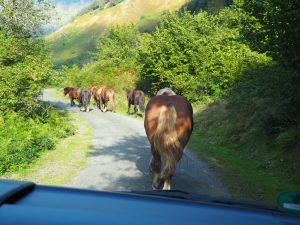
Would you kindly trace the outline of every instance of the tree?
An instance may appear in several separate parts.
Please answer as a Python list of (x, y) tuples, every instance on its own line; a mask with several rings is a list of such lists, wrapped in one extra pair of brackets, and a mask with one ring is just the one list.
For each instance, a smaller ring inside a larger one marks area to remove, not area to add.
[(40, 32), (40, 26), (46, 22), (45, 10), (49, 6), (47, 2), (30, 0), (23, 1), (15, 0), (0, 0), (1, 5), (0, 12), (0, 101), (0, 109), (2, 112), (13, 111), (20, 112), (24, 115), (30, 116), (34, 115), (35, 111), (38, 107), (38, 96), (41, 90), (47, 83), (50, 77), (52, 64), (51, 63), (49, 51), (45, 47), (44, 41), (36, 37)]
[(40, 35), (41, 31), (40, 27), (48, 22), (49, 16), (47, 13), (51, 7), (50, 0), (0, 0), (0, 29), (6, 33), (9, 34), (19, 35), (23, 37), (36, 37)]
[(98, 52), (98, 64), (102, 67), (119, 67), (121, 66), (128, 67), (132, 66), (135, 62), (137, 57), (139, 42), (140, 35), (138, 30), (133, 24), (128, 26), (119, 26), (113, 27), (107, 30), (105, 34), (99, 38), (97, 46)]
[(186, 12), (179, 15), (175, 13), (165, 15), (159, 26), (152, 35), (144, 35), (141, 44), (138, 61), (140, 65), (140, 85), (154, 93), (161, 88), (168, 86), (173, 88), (177, 94), (183, 95), (192, 101), (197, 101), (206, 96), (219, 97), (228, 91), (238, 78), (242, 71), (258, 64), (268, 61), (267, 57), (263, 54), (259, 54), (253, 51), (246, 45), (240, 42), (240, 28), (239, 19), (242, 15), (232, 9), (223, 9), (217, 15), (212, 15), (206, 12), (202, 12), (196, 15), (192, 15)]
[(253, 49), (262, 52), (268, 52), (273, 58), (287, 66), (290, 66), (300, 71), (300, 1), (298, 0), (240, 0), (236, 1), (249, 16), (244, 31), (245, 35), (244, 35)]

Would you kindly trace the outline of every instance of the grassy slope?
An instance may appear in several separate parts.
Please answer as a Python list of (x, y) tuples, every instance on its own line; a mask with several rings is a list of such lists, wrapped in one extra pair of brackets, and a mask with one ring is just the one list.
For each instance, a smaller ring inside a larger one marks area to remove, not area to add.
[[(295, 182), (292, 178), (292, 174), (285, 172), (287, 165), (282, 161), (277, 159), (274, 141), (272, 138), (268, 138), (258, 133), (252, 135), (245, 138), (241, 137), (239, 140), (234, 136), (227, 138), (226, 134), (237, 127), (241, 122), (247, 120), (234, 112), (234, 120), (232, 115), (228, 115), (228, 110), (225, 104), (221, 102), (208, 105), (203, 105), (202, 107), (196, 106), (195, 118), (195, 128), (189, 146), (210, 164), (216, 171), (235, 198), (244, 199), (244, 200), (266, 202), (276, 204), (276, 197), (281, 193), (288, 190), (299, 190), (300, 186), (300, 182)], [(297, 157), (297, 152), (289, 157)]]
[(53, 60), (55, 65), (69, 64), (78, 63), (82, 65), (87, 62), (88, 55), (88, 51), (94, 50), (97, 37), (108, 27), (115, 25), (120, 25), (132, 23), (137, 23), (145, 28), (141, 30), (149, 30), (155, 23), (163, 11), (172, 11), (180, 9), (188, 0), (157, 0), (153, 1), (143, 0), (127, 0), (114, 7), (86, 14), (78, 18), (47, 37), (47, 39), (53, 52)]

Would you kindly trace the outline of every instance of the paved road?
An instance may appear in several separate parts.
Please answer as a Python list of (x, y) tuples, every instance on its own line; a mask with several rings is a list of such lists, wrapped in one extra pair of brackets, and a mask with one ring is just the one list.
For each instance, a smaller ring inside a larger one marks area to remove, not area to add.
[[(70, 107), (69, 101), (52, 98), (49, 94), (56, 91), (50, 89), (44, 91), (43, 100), (48, 101), (58, 107), (75, 112), (87, 121), (94, 130), (93, 147), (94, 151), (88, 155), (88, 162), (89, 166), (78, 174), (73, 180), (72, 186), (76, 187), (101, 190), (114, 191), (151, 190), (152, 176), (148, 169), (150, 157), (150, 147), (144, 129), (142, 121), (110, 112), (102, 113), (97, 108), (88, 113), (80, 111), (78, 107)], [(214, 173), (210, 167), (189, 150), (186, 149), (183, 157), (177, 167), (176, 173), (173, 178), (173, 189), (183, 190), (195, 193), (206, 194), (213, 196), (229, 196), (228, 192)]]

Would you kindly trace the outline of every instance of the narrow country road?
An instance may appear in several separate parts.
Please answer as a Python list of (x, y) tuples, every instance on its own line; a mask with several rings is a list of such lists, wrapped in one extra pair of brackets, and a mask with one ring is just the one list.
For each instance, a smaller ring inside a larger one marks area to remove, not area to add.
[[(88, 162), (89, 166), (77, 174), (71, 185), (75, 187), (101, 190), (112, 191), (151, 190), (152, 176), (148, 169), (149, 162), (151, 157), (149, 144), (144, 129), (143, 122), (126, 116), (123, 116), (110, 112), (103, 113), (94, 107), (94, 109), (88, 113), (80, 111), (78, 107), (70, 107), (69, 101), (54, 98), (50, 96), (57, 90), (48, 89), (43, 91), (43, 100), (49, 102), (57, 107), (66, 109), (76, 113), (86, 120), (90, 125), (94, 131), (93, 146), (94, 151), (88, 154)], [(173, 189), (182, 190), (195, 193), (206, 194), (213, 196), (219, 196), (228, 197), (229, 193), (208, 165), (201, 160), (187, 148), (183, 157), (179, 163), (175, 174), (173, 178)]]

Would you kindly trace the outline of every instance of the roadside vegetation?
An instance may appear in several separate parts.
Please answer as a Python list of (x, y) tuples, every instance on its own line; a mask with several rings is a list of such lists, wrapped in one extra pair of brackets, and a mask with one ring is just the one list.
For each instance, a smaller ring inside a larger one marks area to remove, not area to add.
[(44, 151), (39, 157), (35, 159), (27, 166), (6, 173), (0, 177), (7, 179), (22, 180), (31, 181), (39, 184), (50, 185), (59, 185), (61, 186), (72, 185), (72, 179), (76, 174), (87, 166), (87, 155), (91, 149), (91, 141), (93, 133), (92, 130), (87, 123), (79, 116), (73, 113), (67, 115), (76, 130), (74, 134), (57, 141), (55, 148), (50, 151)]
[(54, 110), (48, 105), (41, 102), (39, 98), (42, 88), (52, 82), (52, 64), (50, 58), (50, 52), (46, 49), (44, 41), (39, 36), (39, 27), (47, 21), (45, 14), (49, 6), (47, 2), (39, 2), (34, 6), (33, 1), (27, 1), (0, 1), (1, 8), (0, 15), (0, 120), (0, 175), (12, 171), (16, 171), (29, 165), (45, 151), (54, 149), (58, 140), (66, 137), (74, 133), (74, 127), (70, 125), (68, 119), (65, 114)]
[[(193, 103), (194, 109), (195, 126), (190, 146), (214, 167), (234, 197), (274, 203), (277, 195), (283, 191), (300, 189), (300, 113), (300, 37), (300, 6), (298, 0), (236, 0), (232, 1), (208, 0), (199, 5), (196, 1), (191, 1), (177, 12), (166, 12), (162, 15), (155, 10), (149, 14), (141, 16), (136, 20), (132, 17), (125, 17), (129, 21), (140, 21), (136, 24), (112, 26), (101, 27), (95, 26), (81, 28), (86, 31), (85, 36), (68, 34), (53, 42), (58, 45), (55, 54), (60, 56), (54, 66), (44, 40), (40, 38), (39, 27), (47, 22), (46, 12), (50, 6), (46, 1), (0, 1), (0, 107), (0, 175), (6, 174), (16, 171), (21, 171), (49, 150), (54, 150), (59, 140), (75, 133), (75, 129), (66, 113), (57, 111), (40, 100), (41, 89), (50, 85), (60, 85), (81, 87), (106, 86), (114, 89), (117, 94), (117, 111), (125, 112), (127, 108), (125, 90), (129, 88), (140, 88), (151, 98), (162, 87), (170, 87), (178, 94), (184, 96)], [(85, 13), (80, 18), (85, 20), (74, 21), (78, 29), (84, 23), (90, 21)], [(112, 7), (107, 10), (112, 13), (121, 8)], [(184, 1), (172, 1), (176, 7)], [(76, 44), (86, 41), (90, 42), (80, 47)], [(101, 36), (89, 35), (97, 30)], [(54, 71), (52, 66), (61, 67), (60, 71)], [(80, 62), (70, 58), (79, 57)], [(65, 62), (69, 63), (65, 66), (61, 66)]]
[[(300, 130), (299, 119), (300, 96), (299, 55), (300, 51), (299, 36), (299, 2), (295, 0), (285, 2), (269, 0), (235, 0), (230, 6), (213, 11), (212, 3), (207, 4), (209, 11), (199, 10), (196, 5), (176, 13), (165, 13), (153, 32), (143, 33), (136, 25), (115, 26), (108, 29), (97, 40), (97, 50), (93, 55), (93, 61), (81, 68), (75, 65), (71, 67), (62, 67), (65, 78), (65, 84), (83, 87), (106, 86), (113, 88), (122, 96), (126, 88), (136, 87), (145, 91), (149, 96), (153, 96), (159, 89), (167, 86), (173, 88), (176, 93), (184, 96), (193, 103), (195, 114), (195, 127), (191, 143), (192, 148), (210, 162), (217, 170), (235, 197), (252, 200), (274, 202), (280, 192), (300, 188), (300, 179), (298, 171), (300, 170)], [(225, 5), (230, 4), (226, 0)]]

